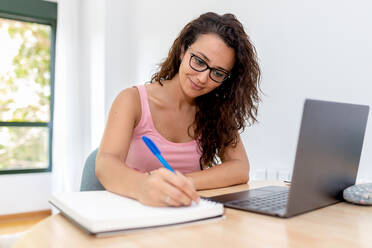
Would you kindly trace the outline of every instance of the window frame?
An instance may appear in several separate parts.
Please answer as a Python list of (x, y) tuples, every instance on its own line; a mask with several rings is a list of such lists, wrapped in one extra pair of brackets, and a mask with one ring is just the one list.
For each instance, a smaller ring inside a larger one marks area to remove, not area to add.
[(0, 18), (3, 18), (15, 20), (35, 23), (48, 25), (51, 27), (50, 60), (50, 115), (49, 122), (0, 122), (0, 127), (48, 127), (48, 168), (30, 169), (0, 170), (0, 175), (5, 174), (33, 173), (48, 172), (52, 172), (53, 134), (53, 121), (54, 99), (55, 64), (56, 33), (57, 23), (57, 3), (40, 0), (0, 0)]

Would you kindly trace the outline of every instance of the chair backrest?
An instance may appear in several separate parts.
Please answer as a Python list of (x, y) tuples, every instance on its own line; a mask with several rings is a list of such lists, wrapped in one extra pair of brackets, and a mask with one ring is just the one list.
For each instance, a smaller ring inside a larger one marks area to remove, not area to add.
[(104, 190), (104, 188), (97, 178), (95, 172), (96, 158), (98, 150), (99, 149), (94, 149), (96, 150), (92, 151), (86, 160), (83, 171), (82, 176), (80, 191), (89, 191), (100, 190)]

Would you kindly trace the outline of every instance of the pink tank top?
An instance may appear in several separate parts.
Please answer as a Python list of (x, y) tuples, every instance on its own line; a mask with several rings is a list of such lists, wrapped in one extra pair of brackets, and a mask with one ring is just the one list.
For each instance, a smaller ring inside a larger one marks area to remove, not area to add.
[(142, 112), (140, 121), (133, 131), (133, 135), (127, 156), (126, 163), (129, 167), (141, 172), (148, 172), (162, 167), (162, 165), (158, 159), (152, 154), (141, 138), (144, 135), (150, 138), (156, 145), (165, 159), (171, 166), (175, 170), (177, 170), (184, 174), (200, 170), (199, 160), (201, 155), (198, 149), (197, 143), (195, 140), (184, 143), (175, 143), (168, 140), (161, 135), (156, 129), (153, 122), (149, 106), (146, 88), (143, 84), (139, 86), (134, 86), (138, 89), (141, 101), (141, 106)]

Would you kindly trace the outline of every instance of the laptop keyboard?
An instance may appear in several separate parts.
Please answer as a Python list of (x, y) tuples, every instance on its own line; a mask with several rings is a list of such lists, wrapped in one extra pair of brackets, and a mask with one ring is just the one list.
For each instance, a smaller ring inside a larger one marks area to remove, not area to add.
[(282, 209), (286, 207), (288, 196), (288, 192), (290, 191), (282, 191), (280, 192), (270, 192), (266, 194), (263, 196), (256, 197), (252, 197), (248, 199), (232, 201), (227, 204), (228, 205), (234, 206), (240, 208), (244, 208), (261, 210), (266, 211), (276, 211)]

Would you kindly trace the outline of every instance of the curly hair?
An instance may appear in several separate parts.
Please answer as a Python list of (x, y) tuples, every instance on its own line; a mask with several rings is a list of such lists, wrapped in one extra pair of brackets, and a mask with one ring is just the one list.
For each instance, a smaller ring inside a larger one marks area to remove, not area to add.
[(260, 70), (255, 47), (252, 45), (248, 36), (245, 32), (243, 26), (236, 18), (233, 14), (229, 14), (219, 15), (211, 11), (200, 16), (186, 25), (174, 42), (165, 61), (160, 64), (160, 69), (151, 77), (151, 82), (158, 82), (162, 85), (162, 80), (170, 80), (178, 73), (181, 62), (179, 58), (182, 52), (195, 42), (200, 35), (212, 33), (218, 35), (225, 43), (229, 47), (233, 48), (235, 52), (235, 62), (231, 72), (231, 76), (218, 87), (212, 91), (195, 99), (196, 107), (196, 111), (194, 123), (189, 128), (188, 132), (190, 135), (190, 128), (194, 128), (194, 137), (197, 141), (201, 153), (200, 164), (200, 168), (213, 166), (218, 163), (218, 157), (223, 161), (226, 150), (229, 146), (236, 147), (239, 137), (239, 132), (243, 131), (247, 124), (250, 126), (257, 121), (258, 104), (261, 101), (259, 95)]

